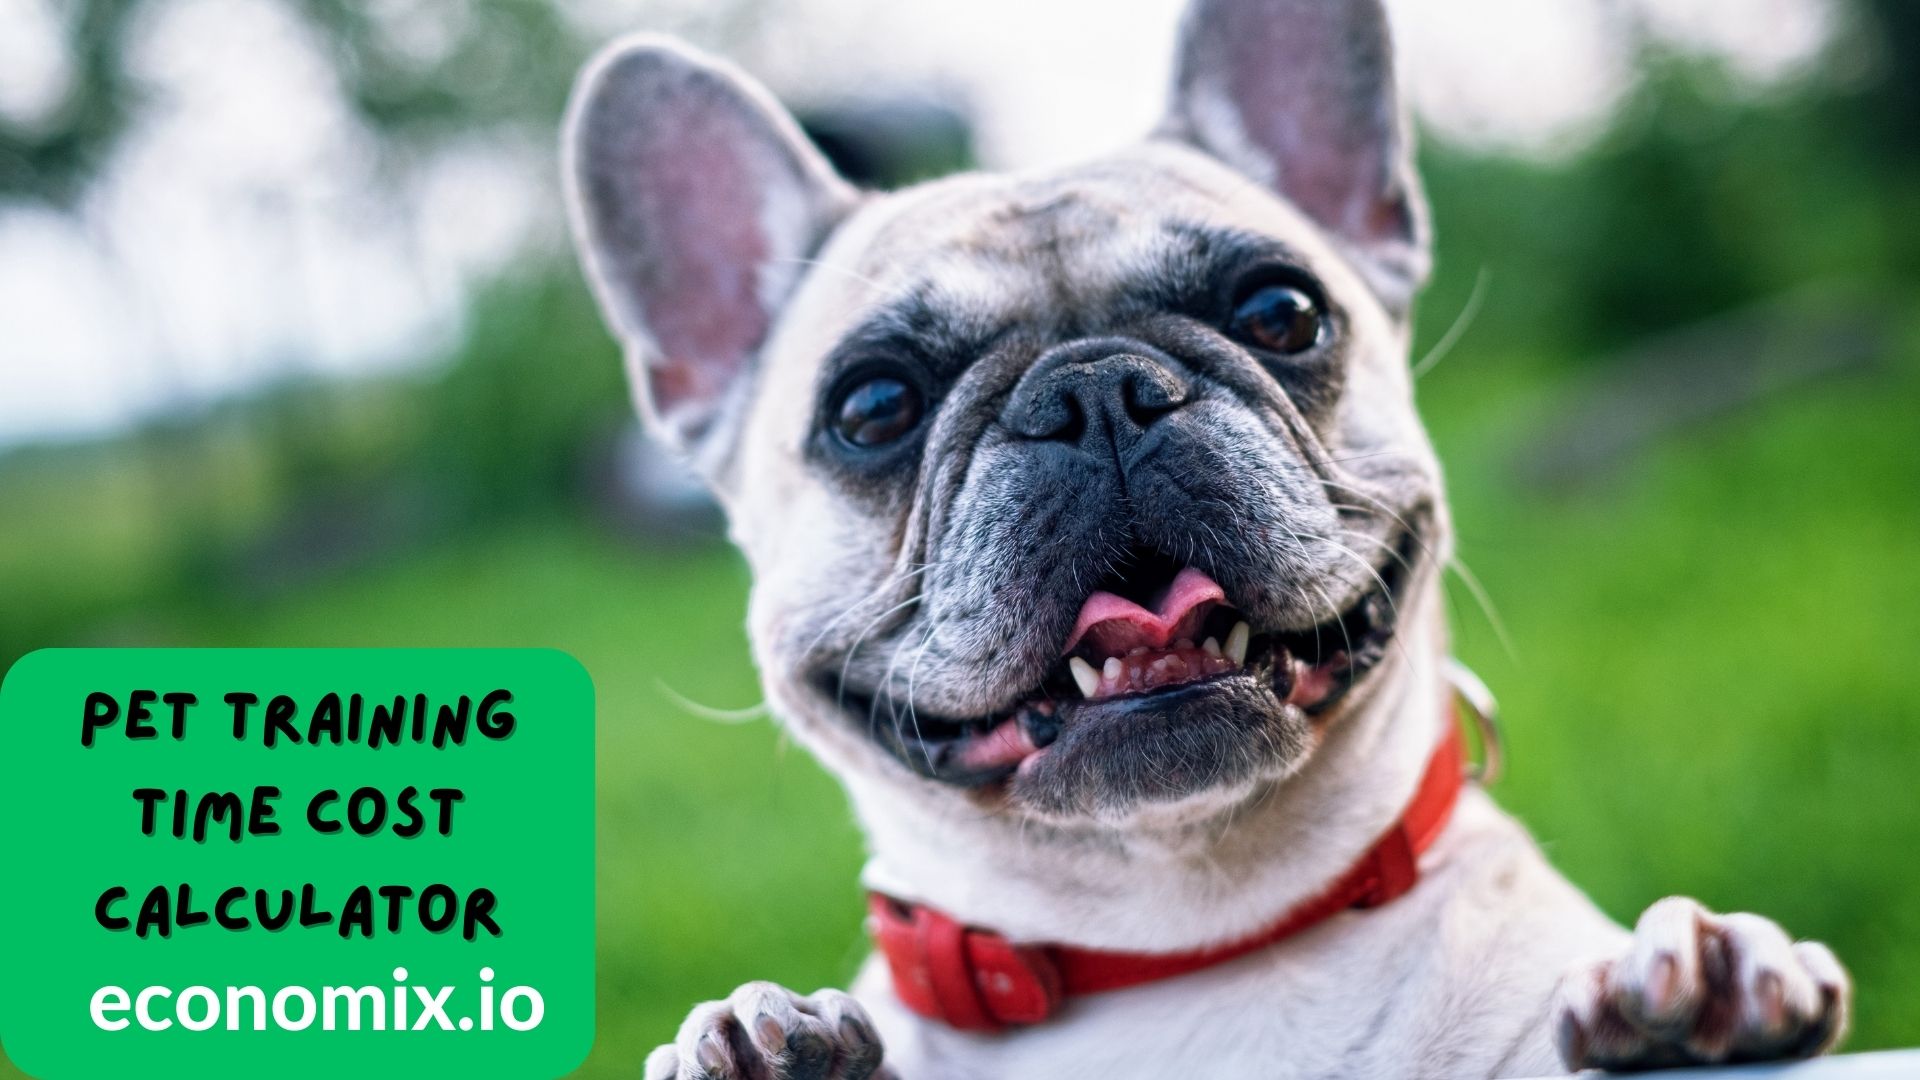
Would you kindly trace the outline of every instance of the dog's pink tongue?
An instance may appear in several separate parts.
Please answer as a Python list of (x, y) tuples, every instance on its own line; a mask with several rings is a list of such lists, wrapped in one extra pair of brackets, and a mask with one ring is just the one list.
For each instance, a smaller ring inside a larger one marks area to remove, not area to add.
[(1116, 594), (1098, 590), (1086, 599), (1062, 653), (1070, 652), (1085, 639), (1106, 656), (1121, 655), (1135, 647), (1160, 648), (1180, 638), (1190, 638), (1197, 632), (1210, 604), (1225, 602), (1225, 591), (1204, 572), (1190, 567), (1181, 570), (1152, 610)]

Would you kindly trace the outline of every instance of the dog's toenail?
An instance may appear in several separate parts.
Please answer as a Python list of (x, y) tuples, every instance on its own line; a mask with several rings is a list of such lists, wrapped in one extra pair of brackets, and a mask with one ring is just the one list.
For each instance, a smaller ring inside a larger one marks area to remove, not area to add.
[(1786, 1007), (1783, 984), (1779, 975), (1772, 972), (1763, 972), (1756, 978), (1755, 995), (1761, 1024), (1768, 1030), (1777, 1030), (1784, 1026)]
[(696, 1052), (696, 1059), (702, 1070), (714, 1075), (724, 1075), (726, 1068), (726, 1057), (715, 1034), (709, 1033), (700, 1039)]
[(840, 1035), (843, 1042), (850, 1045), (865, 1045), (873, 1042), (873, 1036), (860, 1022), (851, 1017), (844, 1017), (839, 1024)]
[(1562, 1012), (1558, 1022), (1557, 1041), (1565, 1062), (1569, 1067), (1580, 1068), (1584, 1064), (1587, 1050), (1584, 1031), (1571, 1011)]
[(1655, 1014), (1667, 1012), (1672, 1005), (1677, 981), (1677, 959), (1669, 953), (1662, 953), (1655, 958), (1645, 986), (1644, 996), (1647, 1009)]

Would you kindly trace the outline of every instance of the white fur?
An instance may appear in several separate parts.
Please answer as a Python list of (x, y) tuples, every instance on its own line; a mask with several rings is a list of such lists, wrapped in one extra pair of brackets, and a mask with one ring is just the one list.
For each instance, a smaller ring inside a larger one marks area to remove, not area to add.
[[(968, 1034), (922, 1018), (901, 1006), (878, 957), (869, 960), (852, 991), (885, 1042), (886, 1063), (906, 1080), (1168, 1077), (1521, 1077), (1558, 1073), (1567, 1067), (1555, 1045), (1564, 1015), (1585, 1021), (1644, 986), (1650, 956), (1684, 955), (1707, 926), (1725, 933), (1746, 995), (1738, 1038), (1759, 1055), (1823, 1024), (1836, 1039), (1846, 1020), (1846, 976), (1823, 946), (1788, 947), (1780, 928), (1755, 916), (1714, 917), (1688, 900), (1657, 904), (1635, 938), (1613, 923), (1550, 866), (1525, 831), (1477, 788), (1468, 788), (1439, 842), (1423, 856), (1417, 888), (1382, 908), (1347, 913), (1271, 948), (1187, 976), (1075, 999), (1053, 1021), (997, 1035)], [(1246, 935), (1335, 878), (1401, 811), (1440, 732), (1439, 630), (1431, 582), (1403, 638), (1409, 650), (1381, 673), (1367, 705), (1329, 735), (1308, 771), (1282, 784), (1223, 828), (1149, 824), (1103, 843), (1059, 835), (1025, 843), (1001, 818), (933, 809), (847, 776), (873, 847), (867, 883), (1021, 940), (1144, 951), (1189, 949)], [(752, 1019), (744, 1007), (715, 1003), (696, 1009), (675, 1053), (662, 1049), (662, 1077), (722, 1018)], [(1752, 1012), (1752, 988), (1765, 973), (1780, 980), (1791, 1015), (1777, 1031)], [(1614, 1048), (1624, 1061), (1664, 1062), (1676, 1045), (1638, 1032)]]
[[(1349, 358), (1339, 414), (1329, 421), (1344, 446), (1390, 447), (1339, 476), (1412, 479), (1438, 491), (1438, 470), (1414, 409), (1398, 300), (1334, 238), (1254, 179), (1165, 138), (1074, 170), (1041, 176), (963, 176), (861, 201), (810, 264), (758, 267), (765, 302), (787, 297), (750, 378), (733, 391), (740, 413), (707, 472), (755, 576), (749, 631), (774, 713), (846, 784), (872, 847), (866, 884), (1016, 940), (1137, 951), (1182, 951), (1233, 940), (1259, 929), (1338, 878), (1404, 809), (1446, 723), (1441, 665), (1447, 649), (1435, 577), (1447, 554), (1448, 520), (1439, 505), (1419, 577), (1400, 595), (1399, 631), (1387, 659), (1322, 724), (1310, 751), (1274, 770), (1177, 801), (1073, 818), (984, 805), (957, 789), (911, 774), (803, 681), (812, 648), (842, 620), (871, 625), (914, 590), (907, 565), (921, 521), (880, 522), (856, 512), (809, 468), (804, 454), (821, 362), (848, 327), (886, 297), (931, 284), (955, 309), (1010, 324), (1097, 296), (1150, 256), (1153, 220), (1211, 223), (1283, 238), (1344, 309)], [(1847, 978), (1823, 946), (1792, 945), (1778, 926), (1753, 916), (1717, 916), (1685, 901), (1658, 905), (1630, 936), (1552, 869), (1522, 829), (1478, 789), (1468, 789), (1410, 893), (1378, 909), (1345, 913), (1299, 936), (1196, 974), (1074, 1000), (1052, 1021), (994, 1036), (968, 1035), (908, 1013), (892, 993), (884, 964), (869, 962), (851, 997), (829, 991), (803, 997), (761, 982), (693, 1010), (675, 1039), (648, 1058), (646, 1076), (870, 1077), (876, 1025), (890, 1066), (908, 1080), (987, 1078), (1529, 1076), (1590, 1062), (1637, 1065), (1728, 1056), (1784, 1056), (1829, 1048), (1845, 1027)], [(808, 202), (770, 190), (760, 223), (782, 249), (797, 248)], [(612, 275), (596, 277), (611, 320), (640, 361), (652, 346)], [(1023, 253), (1013, 221), (1065, 203), (1042, 258)], [(582, 227), (590, 270), (634, 253), (591, 251), (606, 239)], [(737, 75), (648, 39), (666, 62)], [(1204, 100), (1198, 117), (1220, 142), (1232, 135)], [(775, 111), (762, 92), (748, 86), (741, 107)], [(798, 138), (783, 116), (769, 128), (782, 144)], [(852, 197), (816, 176), (836, 208)], [(805, 153), (795, 182), (817, 169)]]
[[(1188, 949), (1244, 936), (1335, 879), (1403, 809), (1441, 731), (1445, 642), (1433, 564), (1445, 555), (1445, 515), (1422, 579), (1404, 597), (1397, 643), (1295, 775), (1132, 812), (1125, 820), (1067, 824), (986, 811), (933, 782), (906, 774), (843, 716), (826, 712), (789, 676), (815, 624), (794, 622), (797, 598), (844, 594), (843, 581), (877, 581), (892, 555), (806, 467), (798, 454), (818, 359), (866, 307), (924, 271), (973, 300), (1005, 307), (1031, 294), (1017, 268), (926, 259), (957, 248), (981, 210), (1017, 197), (1034, 178), (964, 177), (872, 202), (841, 229), (819, 258), (830, 268), (804, 278), (765, 352), (734, 471), (721, 484), (733, 529), (756, 574), (749, 628), (774, 713), (845, 782), (872, 846), (867, 884), (1020, 940), (1142, 951)], [(1345, 914), (1305, 934), (1217, 968), (1137, 988), (1077, 999), (1055, 1020), (993, 1037), (964, 1034), (906, 1012), (892, 993), (883, 964), (870, 961), (853, 992), (884, 1039), (887, 1062), (906, 1080), (1167, 1076), (1536, 1076), (1563, 1068), (1555, 1043), (1565, 1023), (1633, 1004), (1634, 980), (1601, 978), (1632, 953), (1631, 938), (1550, 867), (1522, 828), (1477, 790), (1469, 790), (1411, 893), (1379, 909)], [(1298, 215), (1197, 154), (1152, 144), (1113, 159), (1133, 177), (1173, 176), (1154, 200), (1286, 236), (1339, 295), (1362, 296), (1358, 277)], [(1405, 328), (1378, 306), (1353, 303), (1348, 428), (1403, 447), (1407, 468), (1433, 467), (1410, 405)], [(649, 1075), (704, 1076), (691, 1055), (725, 1023), (752, 1024), (768, 993), (751, 985), (733, 1000), (698, 1007), (677, 1042), (650, 1060)], [(1769, 966), (1786, 984), (1831, 987), (1830, 1001), (1763, 1046), (1785, 1046), (1796, 1032), (1841, 1029), (1846, 1009), (1844, 973), (1791, 953)], [(1632, 1043), (1624, 1060), (1660, 1060), (1692, 1034)], [(1715, 921), (1734, 948), (1769, 938)], [(1128, 257), (1124, 234), (1094, 246), (1106, 258)], [(1098, 171), (1073, 180), (1088, 199), (1102, 192)], [(1085, 265), (1070, 280), (1097, 280), (1099, 268)]]
[[(1056, 1021), (999, 1038), (961, 1034), (908, 1013), (894, 999), (883, 966), (870, 964), (854, 989), (887, 1038), (889, 1062), (912, 1079), (995, 1077), (1537, 1075), (1559, 1069), (1546, 1022), (1547, 1004), (1562, 971), (1579, 957), (1619, 950), (1626, 936), (1548, 866), (1525, 832), (1477, 790), (1468, 791), (1442, 841), (1423, 858), (1421, 882), (1412, 893), (1377, 910), (1346, 914), (1293, 940), (1195, 975), (1079, 999)], [(902, 804), (869, 805), (857, 780), (850, 784), (873, 842), (868, 883), (1021, 939), (1143, 951), (1180, 950), (1237, 938), (1263, 925), (1336, 878), (1401, 813), (1440, 734), (1439, 632), (1429, 595), (1420, 618), (1404, 630), (1408, 653), (1382, 672), (1370, 706), (1330, 733), (1310, 768), (1240, 815), (1225, 834), (1175, 829), (1127, 837), (1124, 845), (1014, 845), (986, 819), (957, 814), (935, 821)]]

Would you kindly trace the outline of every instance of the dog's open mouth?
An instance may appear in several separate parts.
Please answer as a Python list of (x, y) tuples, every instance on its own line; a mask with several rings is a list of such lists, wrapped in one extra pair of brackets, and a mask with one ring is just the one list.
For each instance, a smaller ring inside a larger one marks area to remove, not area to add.
[[(1231, 604), (1225, 589), (1204, 572), (1153, 552), (1138, 552), (1085, 600), (1057, 662), (1041, 684), (1008, 711), (976, 720), (952, 720), (920, 711), (893, 724), (876, 724), (876, 733), (906, 764), (927, 776), (970, 787), (998, 783), (1041, 756), (1071, 726), (1124, 723), (1145, 714), (1181, 711), (1210, 695), (1256, 694), (1276, 708), (1296, 709), (1309, 717), (1327, 712), (1384, 658), (1395, 629), (1396, 599), (1413, 558), (1414, 539), (1409, 533), (1375, 575), (1374, 586), (1325, 622), (1303, 630), (1261, 629)], [(842, 695), (848, 707), (872, 713), (873, 702), (849, 693)]]

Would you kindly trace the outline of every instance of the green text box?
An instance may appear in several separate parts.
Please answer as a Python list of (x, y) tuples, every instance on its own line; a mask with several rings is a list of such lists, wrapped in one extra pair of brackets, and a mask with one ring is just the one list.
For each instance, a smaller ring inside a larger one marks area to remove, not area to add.
[[(0, 687), (0, 1025), (7, 1055), (23, 1070), (46, 1079), (103, 1075), (304, 1077), (434, 1075), (549, 1077), (569, 1071), (585, 1057), (593, 1036), (593, 696), (588, 674), (565, 653), (532, 650), (101, 650), (40, 650), (18, 661)], [(279, 833), (230, 837), (229, 818), (211, 817), (204, 841), (192, 835), (202, 793), (235, 792), (246, 823), (256, 787), (277, 786), (272, 815)], [(129, 725), (134, 691), (195, 694), (176, 740), (172, 705), (153, 699), (146, 725)], [(102, 927), (95, 908), (113, 887), (127, 890), (105, 913), (137, 925), (145, 905), (148, 933)], [(339, 743), (324, 716), (315, 742), (314, 717), (329, 692), (341, 699)], [(265, 890), (267, 921), (279, 916), (285, 889), (294, 914), (277, 931), (263, 928), (257, 890)], [(236, 738), (230, 692), (257, 695)], [(207, 923), (180, 926), (182, 883)], [(266, 713), (276, 695), (293, 704), (286, 725), (268, 725)], [(155, 789), (153, 835), (143, 835), (141, 789)], [(185, 838), (173, 836), (175, 791), (186, 790)], [(301, 894), (311, 885), (311, 916), (333, 915), (326, 924), (300, 925)], [(315, 812), (326, 833), (308, 823), (312, 798), (330, 788), (340, 794)], [(162, 889), (175, 923), (163, 937), (154, 888)], [(375, 722), (375, 704), (391, 714), (401, 696), (404, 722)], [(367, 920), (352, 919), (357, 888), (366, 887)], [(82, 746), (90, 695), (94, 693), (92, 745)], [(353, 694), (361, 695), (359, 738), (350, 727)], [(265, 1031), (255, 1030), (256, 999), (266, 1001)], [(414, 988), (431, 998), (450, 987), (437, 1014)], [(452, 740), (466, 696), (464, 740)], [(219, 909), (228, 888), (247, 890)], [(135, 1006), (150, 986), (145, 1018)], [(217, 913), (248, 927), (220, 926)]]

